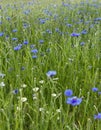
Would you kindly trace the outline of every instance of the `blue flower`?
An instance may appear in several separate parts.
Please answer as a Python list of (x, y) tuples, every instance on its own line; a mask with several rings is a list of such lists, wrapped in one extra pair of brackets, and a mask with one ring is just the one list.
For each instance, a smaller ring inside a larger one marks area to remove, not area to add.
[(9, 35), (6, 35), (5, 39), (9, 39)]
[(30, 10), (25, 10), (23, 13), (27, 15), (30, 13)]
[(17, 41), (19, 39), (17, 38), (12, 38), (12, 41)]
[(78, 98), (75, 96), (73, 97), (69, 98), (71, 97), (67, 98), (67, 99), (66, 103), (71, 105), (74, 106), (78, 105), (82, 102), (82, 98)]
[(34, 48), (36, 46), (33, 44), (29, 46), (31, 47), (29, 48)]
[(48, 29), (45, 31), (50, 34), (52, 34), (52, 31)]
[(52, 70), (50, 71), (49, 71), (45, 74), (49, 77), (52, 77), (56, 75), (56, 71)]
[(45, 19), (39, 18), (40, 24), (44, 24), (46, 21)]
[(100, 95), (101, 95), (101, 91), (97, 93), (99, 94)]
[(66, 89), (68, 90), (65, 90), (64, 94), (67, 96), (72, 96), (73, 95), (73, 91), (70, 89)]
[(72, 24), (66, 24), (66, 26), (71, 27), (72, 27)]
[(4, 33), (2, 32), (0, 32), (0, 37), (4, 35)]
[(25, 70), (25, 67), (23, 66), (22, 65), (21, 70)]
[(80, 33), (74, 33), (74, 31), (71, 35), (72, 37), (76, 37), (80, 36)]
[(83, 30), (82, 29), (81, 34), (87, 34), (87, 30)]
[(37, 55), (33, 55), (32, 58), (35, 59), (37, 58)]
[(18, 89), (14, 89), (16, 90), (13, 90), (13, 94), (18, 94), (19, 90), (18, 92)]
[(37, 49), (34, 49), (30, 51), (35, 54), (39, 52), (38, 51)]
[(59, 28), (55, 28), (55, 31), (58, 32), (60, 31)]
[(20, 44), (14, 47), (15, 52), (16, 51), (20, 50), (22, 46), (22, 44)]
[(6, 18), (8, 21), (11, 20), (11, 17), (7, 16)]
[(28, 41), (26, 40), (23, 42), (26, 46), (28, 43)]
[(42, 44), (44, 43), (44, 40), (40, 39), (42, 40), (39, 40), (39, 43)]
[(97, 92), (98, 90), (98, 88), (94, 87), (92, 89), (93, 92)]
[(26, 23), (23, 23), (23, 28), (25, 28), (25, 29), (29, 27), (30, 25)]
[(101, 113), (96, 114), (98, 115), (94, 115), (94, 119), (101, 119)]
[(2, 24), (1, 20), (0, 22), (0, 26)]
[(101, 21), (101, 17), (97, 18), (95, 18), (94, 21)]
[(85, 42), (81, 42), (80, 45), (83, 46), (85, 45)]
[(13, 29), (12, 32), (17, 32), (17, 29)]

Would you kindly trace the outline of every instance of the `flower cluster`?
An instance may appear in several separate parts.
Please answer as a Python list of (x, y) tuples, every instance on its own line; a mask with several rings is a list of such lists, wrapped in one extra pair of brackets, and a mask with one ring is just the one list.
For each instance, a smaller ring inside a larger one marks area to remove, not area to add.
[[(73, 91), (70, 89), (65, 90), (64, 94), (65, 94), (65, 96), (68, 96), (68, 98), (67, 99), (66, 102), (68, 104), (72, 105), (72, 106), (76, 106), (79, 105), (82, 102), (82, 98), (79, 98), (75, 96), (72, 96), (73, 95)], [(72, 97), (71, 96), (72, 96)]]

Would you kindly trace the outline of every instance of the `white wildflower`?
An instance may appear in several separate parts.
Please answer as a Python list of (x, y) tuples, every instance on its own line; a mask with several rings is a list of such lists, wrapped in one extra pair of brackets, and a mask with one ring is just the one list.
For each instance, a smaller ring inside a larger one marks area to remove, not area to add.
[(22, 84), (21, 86), (22, 88), (26, 88), (28, 86), (26, 84)]
[(54, 93), (51, 94), (52, 97), (56, 97), (57, 95)]
[(21, 100), (21, 102), (26, 102), (27, 100), (27, 98), (26, 97), (22, 97)]
[(4, 87), (5, 85), (4, 81), (3, 83), (2, 81), (0, 84), (0, 87)]
[(32, 89), (34, 90), (32, 91), (36, 92), (40, 89), (37, 87), (36, 87)]
[(59, 113), (62, 111), (59, 109), (57, 109), (56, 112)]
[(5, 74), (1, 73), (0, 72), (0, 77), (3, 78), (4, 78)]
[(39, 83), (42, 84), (44, 83), (44, 80), (40, 80)]
[(42, 111), (44, 111), (44, 108), (39, 108), (40, 113)]

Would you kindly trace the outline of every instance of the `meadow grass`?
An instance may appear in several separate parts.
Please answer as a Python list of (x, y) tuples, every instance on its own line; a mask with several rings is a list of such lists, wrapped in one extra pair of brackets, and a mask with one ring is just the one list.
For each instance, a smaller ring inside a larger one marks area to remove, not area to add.
[[(88, 1), (80, 1), (76, 3), (73, 1), (63, 2), (60, 0), (34, 1), (28, 1), (12, 1), (12, 3), (8, 2), (1, 1), (0, 14), (0, 83), (0, 130), (101, 130), (101, 114), (101, 102), (100, 104), (101, 96), (101, 28), (101, 12), (100, 14), (101, 2), (94, 0), (90, 2)], [(66, 94), (66, 90), (72, 90), (74, 95)], [(78, 98), (82, 101), (75, 105)], [(71, 103), (71, 98), (73, 98)]]

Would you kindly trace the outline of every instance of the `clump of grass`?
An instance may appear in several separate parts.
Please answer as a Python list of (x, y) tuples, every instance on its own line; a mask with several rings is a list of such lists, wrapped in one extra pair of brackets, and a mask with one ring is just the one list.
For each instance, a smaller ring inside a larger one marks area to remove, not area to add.
[(80, 2), (76, 3), (63, 1), (57, 1), (53, 1), (45, 3), (44, 1), (26, 1), (18, 2), (8, 4), (4, 4), (2, 2), (0, 10), (1, 15), (0, 24), (0, 70), (0, 129), (3, 130), (65, 130), (93, 130), (95, 129), (100, 130), (100, 121), (101, 117), (100, 110), (101, 88), (100, 90), (101, 80), (100, 66), (101, 62), (101, 50), (100, 52), (101, 44), (101, 33), (100, 29), (101, 23), (101, 15), (100, 13), (101, 3), (97, 1), (87, 2)]

